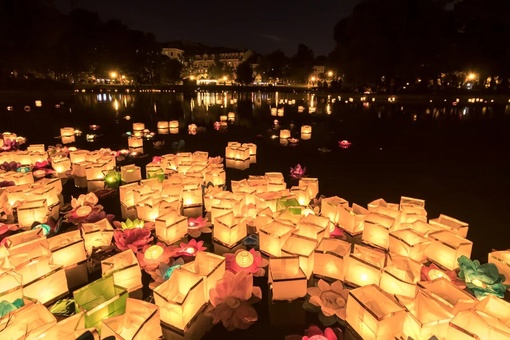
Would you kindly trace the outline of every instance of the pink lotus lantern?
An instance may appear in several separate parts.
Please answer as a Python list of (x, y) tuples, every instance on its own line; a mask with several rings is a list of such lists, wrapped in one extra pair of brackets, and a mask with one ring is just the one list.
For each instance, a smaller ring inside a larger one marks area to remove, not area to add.
[(253, 274), (255, 276), (265, 276), (265, 271), (263, 267), (265, 267), (269, 264), (268, 260), (262, 258), (261, 253), (253, 248), (249, 250), (238, 249), (235, 254), (224, 254), (226, 261), (226, 269), (231, 271), (235, 273), (242, 271)]
[(339, 143), (339, 147), (343, 149), (346, 149), (350, 147), (352, 143), (350, 141), (346, 140), (342, 140), (337, 143)]

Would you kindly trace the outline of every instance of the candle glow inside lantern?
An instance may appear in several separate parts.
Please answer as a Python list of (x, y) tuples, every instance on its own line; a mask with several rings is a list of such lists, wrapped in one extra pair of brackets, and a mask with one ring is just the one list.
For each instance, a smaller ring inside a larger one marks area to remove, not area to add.
[(317, 240), (308, 238), (301, 236), (293, 234), (286, 241), (282, 247), (281, 251), (283, 256), (298, 256), (299, 262), (300, 267), (305, 274), (308, 279), (312, 275), (314, 266), (314, 252), (317, 246)]
[(315, 239), (319, 242), (325, 237), (329, 237), (331, 223), (328, 218), (311, 214), (309, 214), (301, 218), (297, 223), (297, 229), (295, 232), (295, 234), (310, 238)]
[(510, 327), (510, 303), (502, 299), (495, 296), (496, 295), (489, 294), (482, 300), (475, 305), (475, 310), (491, 315), (499, 319), (505, 324)]
[(20, 228), (25, 230), (30, 229), (35, 222), (44, 223), (46, 222), (48, 215), (48, 208), (46, 199), (39, 199), (32, 201), (23, 201), (17, 209), (18, 221)]
[(101, 268), (103, 277), (110, 275), (112, 275), (114, 280), (114, 284), (125, 289), (129, 292), (132, 292), (138, 289), (142, 288), (142, 276), (140, 267), (137, 259), (132, 250), (129, 249), (101, 261)]
[(365, 217), (363, 232), (362, 237), (363, 242), (387, 250), (389, 247), (389, 233), (392, 229), (395, 221), (395, 219), (389, 216), (373, 212)]
[(406, 314), (405, 308), (401, 305), (392, 297), (380, 290), (380, 288), (373, 284), (361, 287), (350, 291), (346, 306), (346, 321), (362, 338), (367, 340), (388, 339), (399, 336), (402, 332), (403, 324)]
[(352, 208), (347, 206), (338, 209), (338, 223), (341, 228), (351, 235), (358, 235), (363, 233), (364, 227), (364, 223), (365, 219), (370, 213), (368, 210), (356, 204), (352, 204)]
[(307, 291), (307, 281), (305, 273), (302, 270), (299, 264), (299, 259), (296, 255), (292, 257), (270, 257), (269, 260), (268, 283), (271, 290), (273, 301), (282, 300), (287, 300), (291, 301), (305, 296)]
[(316, 198), (317, 195), (319, 191), (319, 183), (318, 178), (311, 178), (307, 177), (305, 178), (301, 178), (299, 181), (298, 185), (302, 187), (306, 187), (308, 191), (310, 199)]
[(215, 186), (224, 186), (226, 182), (226, 174), (224, 170), (220, 170), (216, 169), (218, 170), (211, 170), (206, 172), (205, 175), (205, 183), (211, 183)]
[(71, 161), (69, 158), (65, 157), (53, 157), (51, 160), (52, 166), (55, 171), (60, 174), (65, 172), (71, 170)]
[(445, 339), (449, 321), (454, 317), (445, 309), (432, 297), (425, 290), (418, 289), (415, 296), (411, 297), (397, 296), (398, 301), (405, 306), (408, 311), (403, 324), (403, 338), (420, 339), (429, 339), (435, 336), (440, 339)]
[(128, 147), (131, 149), (135, 149), (142, 148), (143, 146), (143, 140), (141, 137), (133, 136), (128, 138)]
[(468, 223), (459, 220), (443, 214), (439, 214), (441, 215), (437, 218), (429, 220), (429, 224), (433, 225), (437, 225), (454, 233), (466, 239), (468, 233), (469, 225)]
[(132, 124), (133, 131), (142, 131), (146, 128), (145, 127), (144, 123), (133, 123), (133, 126)]
[(182, 269), (175, 269), (169, 279), (159, 286), (154, 289), (154, 296), (155, 304), (160, 307), (161, 322), (185, 332), (189, 327), (196, 314), (200, 311), (206, 302), (204, 291), (205, 284), (202, 276)]
[(121, 169), (121, 176), (122, 182), (126, 183), (130, 183), (140, 181), (141, 179), (141, 168), (138, 166), (132, 164), (130, 165), (122, 166)]
[(497, 318), (491, 315), (472, 309), (459, 312), (450, 321), (446, 336), (447, 339), (463, 340), (482, 339), (501, 340), (510, 339), (510, 328)]
[(137, 299), (127, 298), (126, 303), (126, 310), (124, 314), (112, 317), (102, 320), (101, 333), (101, 337), (104, 339), (111, 337), (117, 340), (133, 340), (158, 339), (162, 337), (162, 331), (160, 323), (160, 316), (159, 307), (151, 303)]
[(428, 238), (432, 241), (426, 252), (427, 257), (430, 261), (450, 270), (454, 270), (458, 268), (458, 264), (457, 260), (460, 256), (464, 255), (470, 259), (473, 244), (472, 242), (460, 236), (445, 230), (446, 231), (439, 231), (428, 234)]
[(113, 236), (113, 228), (107, 218), (101, 220), (94, 223), (82, 223), (81, 228), (86, 250), (89, 255), (92, 253), (94, 247), (110, 246)]
[(295, 227), (291, 225), (276, 221), (274, 221), (259, 230), (259, 237), (260, 251), (269, 256), (275, 256), (279, 257), (282, 256), (281, 250), (283, 245), (290, 236), (295, 229)]
[(379, 285), (381, 289), (392, 295), (396, 294), (409, 297), (415, 297), (417, 288), (416, 284), (420, 279), (421, 270), (422, 266), (421, 263), (415, 261), (407, 257), (396, 255), (391, 257), (390, 263), (383, 269)]
[(177, 211), (172, 209), (164, 214), (156, 218), (155, 222), (156, 234), (159, 239), (167, 244), (172, 244), (177, 242), (183, 238), (187, 234), (188, 226), (188, 221), (186, 217), (180, 215)]
[(370, 284), (379, 284), (382, 269), (386, 266), (387, 256), (384, 252), (372, 248), (361, 246), (355, 243), (352, 253), (348, 254), (344, 259), (344, 281), (350, 285), (355, 286), (364, 286)]
[(280, 139), (287, 139), (291, 137), (291, 135), (290, 130), (286, 129), (282, 129), (281, 131), (280, 129), (280, 133), (279, 135)]
[(338, 223), (338, 210), (344, 207), (348, 207), (349, 205), (348, 201), (344, 199), (337, 196), (330, 197), (321, 199), (321, 215), (329, 218), (332, 223)]
[(472, 308), (478, 303), (478, 300), (468, 293), (455, 285), (448, 278), (440, 277), (432, 281), (422, 281), (418, 282), (418, 286), (424, 289), (444, 308), (450, 313), (454, 315), (461, 311)]
[(312, 127), (309, 125), (305, 125), (301, 126), (301, 134), (304, 135), (311, 135), (312, 131)]
[(112, 168), (108, 163), (93, 163), (89, 165), (88, 165), (85, 170), (86, 176), (87, 181), (102, 180), (104, 180), (104, 172), (106, 172)]
[(61, 137), (69, 137), (73, 136), (74, 138), (74, 133), (75, 129), (72, 127), (62, 127), (64, 128), (60, 128), (60, 133)]
[(488, 254), (488, 262), (495, 264), (499, 272), (505, 276), (504, 284), (510, 285), (510, 249), (508, 250), (498, 251), (494, 251)]
[(42, 304), (30, 302), (23, 307), (15, 310), (9, 313), (4, 316), (8, 322), (2, 322), (2, 339), (36, 339), (49, 338), (45, 336), (57, 324), (55, 316)]
[(418, 262), (422, 263), (426, 261), (426, 251), (431, 242), (426, 238), (422, 236), (418, 233), (411, 229), (400, 229), (402, 230), (391, 231), (389, 237), (389, 251), (396, 254), (409, 257)]
[(309, 205), (310, 199), (309, 192), (306, 187), (296, 186), (292, 186), (290, 190), (291, 195), (295, 195), (296, 198), (300, 205), (305, 206)]
[(213, 239), (227, 247), (232, 248), (241, 242), (247, 235), (247, 229), (245, 224), (240, 223), (239, 219), (235, 218), (233, 212), (229, 212), (214, 219)]
[(128, 293), (125, 289), (115, 285), (113, 276), (106, 276), (95, 281), (73, 292), (74, 301), (76, 310), (84, 313), (85, 323), (85, 327), (89, 328), (96, 327), (100, 328), (101, 321), (109, 317), (120, 315), (125, 312), (126, 302), (128, 297)]
[(169, 127), (169, 122), (167, 121), (158, 121), (157, 124), (157, 129), (168, 129)]
[(330, 238), (323, 238), (319, 244), (315, 251), (313, 274), (318, 276), (336, 280), (344, 280), (344, 258), (347, 256), (351, 249), (351, 244), (343, 240)]
[(224, 257), (213, 253), (201, 251), (197, 253), (194, 261), (187, 263), (181, 266), (181, 269), (186, 270), (201, 276), (204, 281), (204, 290), (205, 300), (209, 301), (210, 298), (209, 295), (210, 290), (215, 287), (218, 280), (222, 279), (225, 272), (225, 266), (226, 266)]

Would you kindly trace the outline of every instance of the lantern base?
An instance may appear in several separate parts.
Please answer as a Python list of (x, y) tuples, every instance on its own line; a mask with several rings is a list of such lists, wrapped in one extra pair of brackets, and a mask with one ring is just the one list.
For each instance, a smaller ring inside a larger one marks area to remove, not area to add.
[(161, 324), (163, 335), (163, 339), (170, 340), (188, 340), (201, 339), (213, 326), (212, 318), (205, 315), (204, 310), (207, 305), (204, 305), (190, 322), (186, 326), (184, 330), (179, 329), (172, 326), (162, 321), (161, 320)]

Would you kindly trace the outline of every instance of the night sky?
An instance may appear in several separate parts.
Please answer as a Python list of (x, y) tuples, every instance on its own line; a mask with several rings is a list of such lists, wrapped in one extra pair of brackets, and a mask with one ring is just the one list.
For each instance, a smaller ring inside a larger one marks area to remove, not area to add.
[(58, 0), (55, 2), (60, 10), (65, 13), (72, 9), (81, 7), (99, 14), (104, 21), (111, 19), (120, 19), (130, 28), (147, 32), (153, 32), (160, 42), (179, 40), (189, 40), (211, 46), (222, 46), (241, 49), (252, 49), (263, 55), (279, 48), (289, 56), (296, 54), (298, 43), (303, 43), (312, 49), (316, 56), (328, 54), (334, 48), (333, 27), (340, 19), (349, 15), (354, 7), (363, 0), (223, 0), (217, 1), (187, 0)]

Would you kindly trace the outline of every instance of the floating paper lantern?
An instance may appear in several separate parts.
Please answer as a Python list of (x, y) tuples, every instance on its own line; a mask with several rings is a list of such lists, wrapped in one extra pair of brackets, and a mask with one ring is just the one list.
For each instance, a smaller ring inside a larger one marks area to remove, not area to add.
[(26, 339), (30, 338), (35, 339), (39, 338), (40, 339), (56, 325), (56, 319), (44, 305), (36, 303), (28, 303), (27, 305), (9, 313), (5, 317), (9, 321), (2, 325), (2, 338), (9, 339)]
[(365, 219), (370, 213), (368, 210), (356, 204), (352, 204), (352, 208), (347, 206), (343, 206), (337, 210), (338, 212), (337, 216), (338, 224), (341, 228), (351, 235), (358, 235), (364, 232), (364, 223)]
[(122, 182), (127, 183), (137, 182), (137, 181), (141, 180), (141, 168), (138, 166), (132, 164), (130, 165), (122, 166), (121, 169), (121, 178)]
[(213, 237), (216, 241), (229, 248), (232, 248), (241, 242), (247, 235), (247, 230), (245, 224), (240, 223), (239, 219), (235, 219), (233, 212), (228, 213), (215, 218), (214, 222)]
[(249, 149), (249, 153), (251, 157), (257, 155), (257, 145), (253, 143), (243, 143), (241, 146)]
[(390, 253), (393, 253), (411, 258), (416, 261), (422, 263), (426, 261), (426, 251), (431, 242), (426, 238), (422, 236), (418, 233), (411, 229), (403, 229), (399, 230), (393, 231), (389, 233), (389, 249)]
[(283, 117), (284, 115), (284, 108), (282, 107), (283, 108), (278, 108), (277, 111), (277, 116), (279, 117)]
[(499, 319), (505, 324), (510, 327), (510, 303), (502, 299), (495, 296), (496, 295), (489, 294), (482, 300), (475, 305), (475, 310), (491, 315)]
[(379, 284), (382, 269), (386, 266), (387, 256), (384, 252), (371, 248), (365, 247), (355, 244), (352, 253), (345, 257), (344, 262), (344, 266), (345, 270), (344, 275), (344, 282), (345, 282), (353, 286), (364, 286), (370, 284)]
[(108, 220), (105, 217), (105, 219), (98, 221), (94, 223), (83, 223), (81, 227), (82, 232), (82, 236), (84, 240), (85, 244), (85, 248), (89, 256), (92, 252), (94, 247), (102, 247), (110, 245), (113, 237), (113, 228)]
[(157, 124), (157, 129), (168, 129), (169, 127), (169, 122), (167, 121), (158, 121)]
[(310, 214), (304, 217), (300, 214), (300, 219), (297, 223), (297, 229), (295, 232), (295, 234), (314, 239), (320, 242), (325, 237), (329, 237), (330, 229), (330, 222), (327, 218), (320, 216)]
[(309, 193), (310, 200), (311, 199), (315, 199), (319, 191), (319, 183), (318, 178), (311, 178), (307, 177), (305, 178), (301, 178), (298, 185), (302, 187), (306, 187)]
[(87, 181), (100, 180), (104, 180), (104, 172), (107, 172), (112, 167), (107, 163), (92, 163), (87, 166), (85, 170)]
[(450, 322), (446, 335), (447, 339), (465, 340), (470, 339), (500, 339), (502, 340), (510, 338), (510, 328), (494, 316), (471, 309), (462, 311), (456, 314)]
[(468, 223), (467, 223), (446, 215), (440, 214), (441, 215), (437, 218), (429, 220), (429, 224), (438, 226), (446, 229), (466, 239), (469, 227)]
[(311, 135), (312, 131), (312, 127), (309, 125), (303, 125), (301, 128), (301, 134), (304, 135)]
[(282, 247), (281, 251), (283, 256), (298, 256), (299, 262), (300, 267), (305, 274), (308, 279), (312, 274), (314, 266), (314, 251), (317, 246), (317, 240), (308, 238), (298, 235), (293, 234), (287, 239)]
[(389, 247), (389, 233), (393, 226), (395, 219), (389, 216), (381, 214), (375, 213), (371, 213), (365, 217), (363, 230), (362, 237), (363, 242), (387, 250)]
[[(2, 270), (0, 273), (0, 299), (7, 301), (14, 301), (17, 299), (23, 299), (22, 282), (22, 275), (13, 271), (6, 271)], [(7, 265), (4, 262), (3, 265)]]
[(321, 240), (321, 241), (315, 251), (313, 274), (318, 276), (336, 280), (344, 280), (344, 258), (347, 256), (351, 249), (351, 244), (342, 240), (325, 238)]
[(65, 157), (60, 157), (62, 158), (52, 158), (51, 162), (53, 168), (56, 172), (60, 174), (65, 172), (71, 170), (71, 161), (69, 158)]
[(427, 258), (431, 261), (447, 269), (452, 270), (458, 268), (458, 264), (457, 259), (462, 255), (464, 255), (470, 259), (473, 244), (472, 242), (462, 237), (447, 231), (437, 231), (429, 234), (428, 237), (432, 242), (426, 251)]
[(112, 275), (114, 280), (114, 284), (125, 289), (129, 292), (132, 292), (138, 289), (142, 288), (142, 279), (141, 270), (136, 257), (131, 249), (129, 249), (120, 253), (110, 257), (105, 260), (101, 261), (101, 268), (103, 277), (110, 275)]
[(46, 222), (48, 215), (48, 207), (46, 199), (38, 199), (40, 200), (28, 201), (23, 201), (17, 209), (18, 217), (18, 221), (20, 228), (25, 229), (30, 229), (35, 222), (44, 223)]
[(364, 339), (388, 339), (400, 335), (406, 315), (406, 310), (394, 299), (375, 285), (369, 285), (349, 291), (346, 308), (346, 322)]
[(75, 142), (76, 140), (74, 135), (70, 136), (65, 136), (61, 137), (61, 140), (62, 144), (70, 144)]
[(415, 297), (417, 288), (416, 284), (420, 279), (422, 264), (407, 257), (395, 255), (391, 257), (390, 263), (383, 269), (379, 285), (382, 290), (392, 295), (396, 294), (409, 297)]
[(207, 183), (211, 183), (215, 186), (221, 186), (225, 185), (226, 179), (226, 174), (224, 170), (214, 170), (206, 172), (205, 177), (205, 182)]
[(299, 258), (297, 257), (270, 257), (269, 260), (268, 283), (272, 294), (272, 300), (289, 300), (289, 301), (304, 297), (307, 291), (307, 281), (306, 276), (300, 267), (299, 262)]
[(233, 122), (235, 121), (235, 118), (236, 116), (234, 112), (229, 112), (227, 116), (228, 121)]
[(178, 212), (174, 210), (171, 210), (166, 213), (156, 218), (155, 222), (156, 234), (159, 239), (164, 242), (168, 244), (172, 244), (177, 242), (183, 238), (187, 233), (188, 225), (187, 218), (178, 214)]
[(128, 293), (125, 289), (115, 285), (113, 276), (106, 276), (95, 281), (73, 292), (74, 301), (76, 310), (84, 313), (85, 323), (85, 327), (96, 327), (100, 329), (101, 321), (109, 317), (120, 315), (125, 312), (126, 302), (128, 297)]
[(160, 314), (158, 306), (148, 302), (137, 299), (129, 298), (126, 301), (126, 310), (124, 314), (112, 317), (102, 320), (101, 333), (101, 337), (104, 339), (111, 337), (118, 340), (125, 340), (129, 339), (133, 340), (154, 339), (162, 338), (162, 329), (160, 323)]
[(60, 128), (60, 133), (61, 137), (74, 137), (74, 133), (75, 129), (72, 127), (62, 127), (64, 128)]
[(471, 295), (454, 284), (449, 279), (441, 277), (431, 281), (422, 281), (418, 282), (418, 286), (424, 289), (445, 309), (450, 313), (454, 315), (461, 311), (472, 308), (479, 302)]
[(403, 338), (420, 339), (429, 339), (435, 337), (441, 339), (445, 339), (449, 321), (454, 316), (441, 306), (432, 296), (422, 289), (418, 289), (415, 296), (411, 297), (406, 297), (398, 295), (396, 296), (399, 302), (407, 308), (408, 312), (403, 324)]
[(286, 139), (291, 137), (290, 130), (286, 129), (284, 129), (280, 130), (279, 138), (280, 137), (282, 139)]
[(139, 137), (133, 136), (128, 138), (128, 145), (130, 149), (137, 149), (143, 147), (143, 139)]
[(200, 251), (196, 255), (194, 261), (188, 263), (181, 266), (181, 269), (186, 270), (201, 276), (204, 282), (204, 290), (205, 300), (209, 302), (209, 291), (216, 286), (217, 281), (223, 278), (225, 271), (225, 259), (223, 256), (217, 255), (213, 253)]
[(145, 124), (143, 123), (134, 123), (132, 124), (133, 130), (134, 131), (143, 131), (145, 128)]
[(270, 111), (272, 116), (277, 116), (277, 109), (275, 106), (273, 109), (272, 107)]
[(23, 279), (23, 294), (28, 297), (36, 299), (43, 304), (47, 304), (54, 302), (58, 299), (63, 297), (68, 294), (68, 285), (65, 272), (63, 266), (50, 264), (50, 257), (40, 257), (31, 259), (29, 262), (15, 268), (16, 272), (22, 275)]
[(309, 192), (306, 187), (298, 186), (292, 186), (290, 190), (291, 195), (295, 196), (300, 205), (305, 206), (310, 202), (310, 199)]
[(281, 251), (283, 245), (290, 236), (295, 229), (295, 227), (291, 225), (280, 222), (274, 221), (259, 230), (259, 237), (260, 251), (270, 256), (282, 256)]
[(169, 121), (169, 128), (172, 129), (178, 129), (179, 127), (179, 122), (176, 120), (171, 120), (173, 121)]
[(495, 264), (498, 269), (499, 273), (504, 275), (505, 279), (504, 283), (510, 286), (510, 250), (498, 251), (494, 251), (488, 254), (488, 262)]
[(154, 289), (154, 303), (160, 307), (160, 317), (162, 322), (178, 329), (182, 331), (186, 331), (192, 321), (206, 302), (204, 291), (205, 284), (203, 279), (200, 275), (181, 269), (175, 269), (169, 279), (159, 286)]
[(335, 196), (329, 197), (321, 199), (321, 215), (329, 218), (331, 222), (336, 224), (338, 221), (338, 210), (343, 207), (349, 206), (349, 202), (342, 198)]

